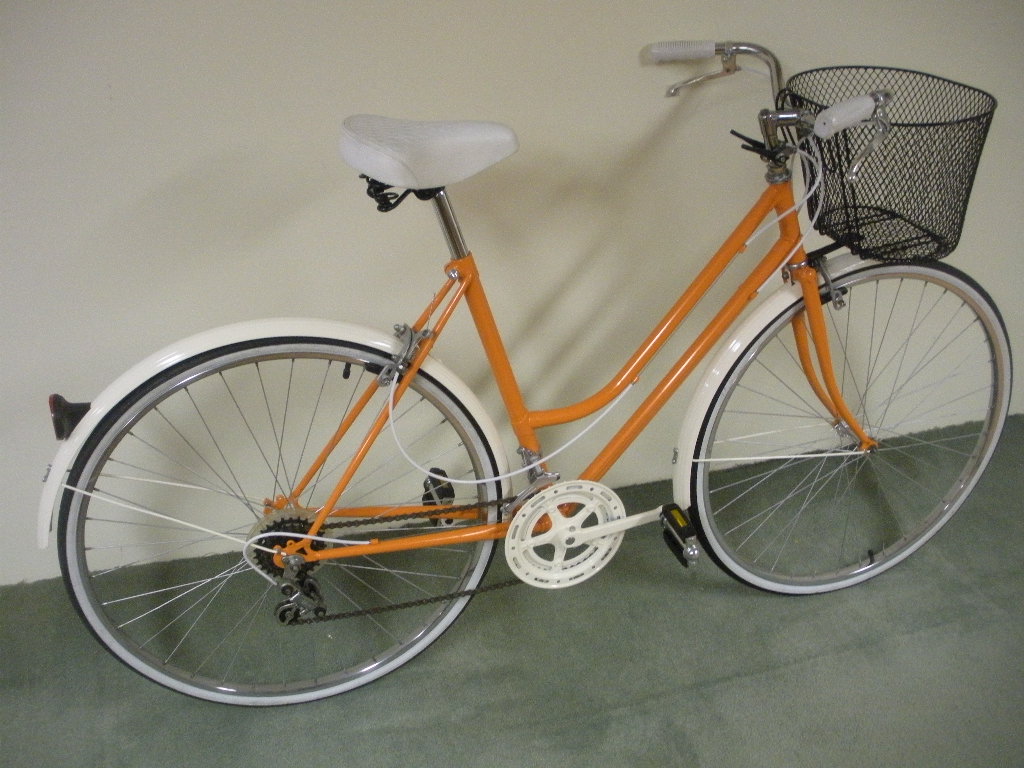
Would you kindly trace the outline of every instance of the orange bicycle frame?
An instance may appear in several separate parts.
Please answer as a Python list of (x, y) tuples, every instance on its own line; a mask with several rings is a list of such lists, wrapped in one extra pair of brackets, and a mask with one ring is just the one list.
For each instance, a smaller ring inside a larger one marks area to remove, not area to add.
[[(523, 448), (540, 456), (537, 429), (579, 420), (607, 406), (630, 386), (748, 243), (760, 224), (772, 214), (778, 217), (779, 237), (708, 324), (579, 477), (598, 481), (628, 448), (776, 272), (784, 267), (803, 290), (806, 310), (792, 322), (804, 372), (817, 395), (838, 424), (843, 423), (859, 438), (862, 451), (873, 446), (843, 401), (832, 370), (816, 270), (807, 265), (790, 180), (771, 182), (744, 218), (622, 368), (601, 390), (578, 402), (554, 409), (532, 410), (527, 407), (485, 293), (473, 254), (457, 254), (445, 267), (447, 281), (410, 329), (419, 342), (393, 390), (395, 401), (400, 399), (460, 302), (466, 301), (516, 436)], [(302, 551), (308, 562), (500, 538), (505, 535), (509, 523), (486, 523), (474, 526), (315, 550), (302, 541), (289, 544), (288, 551)], [(344, 474), (318, 514), (310, 533), (316, 535), (328, 517), (383, 517), (417, 511), (416, 507), (340, 509), (335, 507), (358, 466), (388, 422), (388, 410), (384, 408), (368, 431)], [(381, 384), (374, 381), (288, 498), (278, 499), (276, 507), (295, 502)], [(824, 385), (815, 373), (809, 345), (813, 344)], [(421, 511), (444, 516), (444, 507), (423, 507)]]

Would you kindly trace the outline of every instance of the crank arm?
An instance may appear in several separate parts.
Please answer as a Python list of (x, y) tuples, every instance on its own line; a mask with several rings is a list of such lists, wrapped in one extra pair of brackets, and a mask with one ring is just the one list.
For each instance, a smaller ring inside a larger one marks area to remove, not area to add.
[(615, 534), (659, 520), (661, 515), (661, 507), (653, 510), (632, 515), (605, 523), (573, 531), (566, 529), (561, 532), (567, 546), (578, 546), (595, 539)]

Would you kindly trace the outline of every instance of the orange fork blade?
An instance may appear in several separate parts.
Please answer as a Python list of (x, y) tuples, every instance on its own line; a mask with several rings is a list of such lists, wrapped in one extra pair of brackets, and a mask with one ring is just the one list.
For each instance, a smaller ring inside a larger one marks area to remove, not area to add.
[(860, 451), (868, 451), (878, 446), (877, 441), (870, 437), (855, 417), (845, 401), (836, 380), (819, 291), (817, 271), (810, 267), (800, 267), (793, 270), (791, 274), (800, 283), (804, 297), (805, 314), (810, 327), (810, 333), (818, 359), (819, 367), (826, 390), (834, 408), (833, 413), (837, 413), (839, 417), (858, 439)]
[(791, 324), (794, 335), (800, 363), (805, 376), (814, 393), (836, 423), (842, 418), (827, 391), (820, 381), (815, 370), (810, 348), (809, 334), (805, 320), (805, 313), (799, 313), (793, 317)]

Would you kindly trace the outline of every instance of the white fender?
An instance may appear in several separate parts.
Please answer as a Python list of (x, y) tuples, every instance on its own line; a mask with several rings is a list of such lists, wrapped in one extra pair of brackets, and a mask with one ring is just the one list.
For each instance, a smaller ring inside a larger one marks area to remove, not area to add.
[[(55, 507), (71, 467), (86, 440), (104, 416), (127, 395), (153, 376), (173, 365), (214, 348), (249, 340), (285, 336), (298, 336), (345, 340), (392, 354), (399, 353), (399, 343), (395, 337), (368, 328), (335, 321), (295, 318), (278, 318), (248, 321), (217, 328), (175, 342), (135, 365), (103, 390), (92, 402), (89, 410), (67, 439), (62, 442), (47, 471), (38, 511), (37, 541), (40, 548), (47, 548)], [(508, 472), (507, 460), (499, 433), (477, 397), (456, 375), (434, 358), (428, 358), (422, 368), (455, 396), (470, 412), (494, 450), (499, 474)]]
[[(673, 496), (675, 503), (685, 510), (691, 508), (691, 478), (692, 460), (705, 416), (722, 382), (746, 348), (765, 326), (793, 303), (801, 298), (801, 290), (797, 285), (787, 284), (772, 293), (740, 324), (705, 369), (705, 376), (698, 386), (684, 416), (676, 449), (676, 465), (673, 478)], [(827, 265), (829, 274), (833, 279), (873, 263), (847, 253), (829, 259)]]

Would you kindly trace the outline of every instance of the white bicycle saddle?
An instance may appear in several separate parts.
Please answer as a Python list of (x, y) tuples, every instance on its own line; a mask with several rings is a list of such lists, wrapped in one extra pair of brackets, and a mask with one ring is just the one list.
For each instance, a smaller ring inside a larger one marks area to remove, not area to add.
[(344, 120), (341, 141), (341, 156), (352, 167), (371, 178), (391, 186), (412, 189), (427, 189), (443, 187), (470, 177), (514, 153), (519, 146), (515, 133), (503, 124), (478, 121), (411, 121), (372, 115), (355, 115)]

